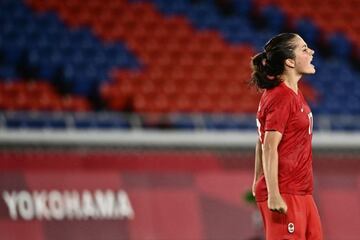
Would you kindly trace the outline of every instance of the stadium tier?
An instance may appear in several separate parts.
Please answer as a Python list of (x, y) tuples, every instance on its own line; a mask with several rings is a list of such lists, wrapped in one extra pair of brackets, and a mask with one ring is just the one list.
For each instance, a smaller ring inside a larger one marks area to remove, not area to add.
[[(23, 1), (3, 0), (0, 4), (0, 106), (2, 114), (2, 126), (30, 126), (26, 123), (8, 124), (8, 111), (22, 111), (21, 116), (42, 118), (40, 127), (52, 126), (46, 123), (55, 115), (66, 123), (68, 115), (61, 112), (73, 112), (76, 116), (80, 112), (98, 111), (143, 114), (205, 114), (202, 126), (212, 128), (219, 118), (211, 115), (231, 115), (215, 128), (228, 129), (255, 128), (254, 123), (244, 123), (233, 115), (252, 115), (256, 110), (260, 94), (248, 86), (251, 70), (249, 64), (251, 56), (258, 52), (271, 36), (283, 31), (299, 32), (314, 50), (317, 75), (305, 78), (302, 84), (303, 91), (310, 102), (314, 113), (321, 115), (355, 115), (360, 113), (360, 73), (352, 67), (358, 61), (357, 50), (360, 45), (358, 26), (358, 21), (351, 20), (358, 8), (357, 1), (330, 1), (321, 11), (310, 7), (315, 1), (302, 1), (297, 12), (287, 1), (271, 0), (218, 1), (192, 0), (167, 1), (163, 0), (117, 0), (106, 2), (95, 0), (85, 2), (78, 0), (50, 1), (32, 0)], [(151, 124), (151, 118), (142, 123), (144, 127), (158, 125), (170, 128), (193, 128), (197, 119), (184, 117), (169, 117), (164, 123)], [(347, 19), (334, 17), (329, 21), (323, 21), (334, 8), (342, 10), (335, 13), (346, 15)], [(106, 126), (132, 126), (115, 116)], [(340, 124), (331, 128), (346, 129)], [(103, 126), (97, 122), (88, 126)], [(359, 126), (351, 126), (352, 131)]]

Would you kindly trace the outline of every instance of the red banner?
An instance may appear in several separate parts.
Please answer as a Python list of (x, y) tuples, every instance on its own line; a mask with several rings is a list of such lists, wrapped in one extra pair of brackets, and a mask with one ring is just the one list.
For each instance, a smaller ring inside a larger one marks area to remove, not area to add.
[[(203, 239), (216, 240), (238, 240), (262, 239), (262, 223), (255, 206), (245, 201), (244, 196), (250, 188), (253, 175), (253, 153), (213, 151), (147, 151), (45, 150), (28, 150), (20, 151), (2, 150), (0, 154), (0, 231), (2, 240), (19, 239), (62, 240), (96, 239), (107, 240), (117, 239), (132, 240), (199, 240)], [(356, 240), (360, 234), (358, 226), (360, 218), (360, 208), (358, 202), (360, 181), (359, 158), (354, 157), (347, 159), (340, 155), (330, 157), (316, 156), (314, 160), (315, 180), (315, 196), (322, 219), (326, 240)]]
[(220, 239), (252, 239), (258, 235), (259, 228), (256, 208), (244, 200), (244, 196), (252, 181), (252, 173), (249, 169), (249, 155), (241, 155), (218, 154), (207, 152), (183, 152), (179, 151), (161, 152), (118, 152), (42, 151), (12, 152), (1, 153), (1, 162), (0, 189), (1, 193), (0, 208), (1, 218), (0, 223), (1, 239), (68, 239), (132, 239), (136, 240), (161, 239), (169, 240)]

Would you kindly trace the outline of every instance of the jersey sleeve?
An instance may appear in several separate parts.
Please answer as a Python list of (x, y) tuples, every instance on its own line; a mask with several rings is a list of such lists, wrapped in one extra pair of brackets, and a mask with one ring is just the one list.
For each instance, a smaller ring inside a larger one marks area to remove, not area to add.
[(266, 112), (265, 125), (264, 130), (267, 131), (277, 131), (283, 134), (288, 120), (292, 110), (291, 105), (292, 107), (292, 102), (290, 97), (285, 95), (286, 96), (277, 96), (272, 103), (268, 108)]

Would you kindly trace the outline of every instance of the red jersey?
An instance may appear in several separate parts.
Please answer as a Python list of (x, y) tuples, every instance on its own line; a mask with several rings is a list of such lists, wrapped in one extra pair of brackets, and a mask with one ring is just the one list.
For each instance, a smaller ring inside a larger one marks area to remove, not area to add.
[[(265, 131), (278, 131), (283, 135), (278, 147), (278, 180), (280, 193), (300, 195), (311, 194), (313, 187), (312, 158), (312, 130), (313, 122), (311, 110), (299, 89), (298, 94), (281, 82), (280, 85), (272, 89), (264, 91), (259, 104), (257, 115), (257, 123), (260, 141), (263, 143)], [(261, 176), (256, 185), (256, 201), (267, 201), (267, 190), (264, 176)]]

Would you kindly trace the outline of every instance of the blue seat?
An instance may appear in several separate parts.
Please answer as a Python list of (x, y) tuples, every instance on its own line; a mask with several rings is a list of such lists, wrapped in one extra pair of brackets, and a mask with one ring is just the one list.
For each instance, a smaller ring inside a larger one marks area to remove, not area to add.
[(118, 114), (100, 114), (96, 119), (95, 123), (95, 127), (101, 129), (130, 129), (131, 125), (128, 118)]
[(65, 129), (67, 126), (66, 116), (62, 114), (53, 114), (47, 117), (46, 118), (46, 127), (53, 129)]
[(194, 4), (191, 8), (189, 8), (187, 13), (186, 14), (192, 24), (197, 27), (200, 26), (202, 26), (203, 21), (204, 23), (204, 18), (207, 18), (208, 16), (212, 17), (216, 17), (217, 13), (217, 9), (212, 4), (202, 3), (196, 3), (198, 4)]
[(316, 43), (317, 44), (320, 31), (319, 30), (314, 24), (313, 22), (306, 18), (302, 18), (295, 23), (295, 28), (297, 32), (301, 35), (308, 44), (311, 47), (315, 47)]
[(234, 6), (236, 15), (245, 16), (251, 15), (250, 14), (253, 7), (253, 1), (251, 0), (242, 0), (240, 1), (233, 1)]
[(88, 77), (82, 77), (80, 73), (79, 75), (75, 77), (75, 81), (73, 82), (72, 89), (72, 93), (76, 95), (79, 95), (85, 97), (89, 97), (92, 95), (97, 93), (97, 89), (98, 85), (96, 80), (95, 77), (91, 77), (87, 76)]
[(93, 116), (93, 115), (85, 113), (78, 113), (74, 115), (74, 121), (73, 123), (75, 128), (80, 129), (84, 129), (93, 128), (95, 125), (95, 120)]
[(24, 117), (23, 114), (19, 114), (11, 113), (9, 114), (5, 114), (5, 125), (6, 127), (11, 129), (14, 128), (19, 128), (24, 127), (24, 120), (23, 122)]
[(37, 76), (42, 79), (47, 80), (51, 80), (54, 76), (56, 72), (59, 68), (60, 68), (61, 64), (58, 59), (57, 63), (53, 61), (57, 59), (56, 58), (53, 54), (53, 49), (49, 48), (45, 48), (41, 49), (34, 49), (30, 50), (27, 57), (29, 65), (37, 68)]
[(39, 129), (45, 128), (47, 126), (46, 122), (46, 118), (40, 115), (35, 115), (29, 114), (24, 120), (24, 126), (28, 128)]
[(256, 129), (256, 125), (255, 121), (254, 116), (239, 116), (225, 115), (221, 114), (223, 115), (213, 115), (207, 116), (204, 120), (206, 129), (213, 130), (237, 130), (252, 129)]
[(268, 5), (261, 9), (260, 13), (261, 15), (265, 20), (268, 27), (272, 29), (272, 31), (279, 32), (281, 32), (282, 29), (284, 29), (286, 20), (285, 15), (279, 8), (272, 5)]
[(16, 113), (11, 113), (5, 114), (5, 124), (7, 128), (26, 128), (41, 129), (46, 127), (46, 118), (43, 117), (42, 114), (34, 113), (30, 114), (26, 113), (20, 113), (14, 112)]
[(187, 115), (175, 115), (170, 117), (170, 125), (176, 129), (183, 130), (195, 130), (196, 128), (196, 123), (195, 119), (191, 116)]
[(330, 48), (334, 55), (339, 58), (343, 59), (347, 59), (350, 57), (352, 50), (353, 47), (350, 41), (341, 33), (334, 33), (330, 35), (328, 40), (330, 44)]
[[(214, 29), (218, 28), (220, 25), (220, 20), (217, 15), (212, 15), (208, 14), (208, 16), (203, 18), (200, 18), (196, 20), (196, 26), (199, 30)], [(196, 14), (198, 14), (197, 12)]]
[(334, 114), (343, 114), (347, 112), (349, 107), (347, 103), (344, 98), (340, 98), (337, 96), (326, 96), (326, 98), (323, 103), (323, 107), (325, 108), (327, 113)]
[(253, 32), (249, 26), (250, 23), (245, 19), (237, 16), (233, 17), (230, 17), (221, 21), (221, 25), (220, 30), (222, 34), (224, 37), (224, 39), (231, 43), (252, 43), (253, 39)]
[(242, 130), (246, 129), (250, 130), (254, 130), (257, 129), (255, 118), (254, 116), (231, 116), (229, 120), (229, 124), (232, 129)]
[(184, 14), (188, 10), (188, 6), (189, 2), (187, 0), (173, 1), (155, 0), (155, 3), (159, 11), (166, 15), (175, 14)]
[(4, 56), (4, 60), (9, 64), (16, 65), (20, 59), (20, 58), (22, 54), (26, 48), (25, 47), (26, 40), (24, 36), (20, 34), (16, 31), (12, 31), (10, 32), (4, 33), (4, 34), (1, 38), (0, 47)]
[(227, 119), (222, 115), (218, 115), (216, 116), (209, 116), (204, 119), (204, 122), (206, 129), (211, 130), (228, 130), (229, 128), (227, 121)]
[(12, 65), (2, 65), (0, 68), (0, 79), (3, 80), (12, 80), (18, 77), (18, 75), (14, 66)]
[[(251, 38), (251, 42), (254, 47), (255, 48), (257, 52), (263, 51), (264, 49), (264, 47), (267, 41), (272, 37), (274, 33), (265, 29), (257, 33), (257, 35), (254, 39), (254, 37)], [(252, 31), (251, 35), (253, 36), (254, 33)]]

